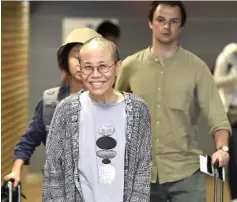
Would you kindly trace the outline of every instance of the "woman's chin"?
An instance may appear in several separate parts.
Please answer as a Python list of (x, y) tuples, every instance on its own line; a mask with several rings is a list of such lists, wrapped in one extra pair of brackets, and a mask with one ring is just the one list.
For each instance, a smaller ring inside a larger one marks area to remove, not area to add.
[(74, 77), (74, 79), (78, 81), (78, 82), (82, 82), (81, 74), (75, 74)]
[(91, 95), (96, 96), (103, 96), (104, 95), (106, 91), (104, 89), (100, 89), (96, 88), (98, 89), (92, 88), (94, 89), (88, 89)]

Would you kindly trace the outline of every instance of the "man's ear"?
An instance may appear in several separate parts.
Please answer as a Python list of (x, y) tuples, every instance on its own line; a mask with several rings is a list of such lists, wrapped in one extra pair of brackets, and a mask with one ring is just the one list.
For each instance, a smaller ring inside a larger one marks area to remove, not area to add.
[(153, 26), (151, 21), (148, 21), (149, 26), (152, 31)]

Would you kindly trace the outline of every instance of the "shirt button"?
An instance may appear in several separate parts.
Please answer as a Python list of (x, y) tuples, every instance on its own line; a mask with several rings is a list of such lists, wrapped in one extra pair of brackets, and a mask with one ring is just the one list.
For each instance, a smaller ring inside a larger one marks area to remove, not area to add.
[(158, 88), (158, 92), (159, 91), (162, 89)]
[(157, 105), (158, 108), (160, 108), (160, 105)]
[(159, 72), (162, 74), (163, 74), (163, 71)]
[(155, 62), (158, 62), (158, 59), (155, 59)]
[(159, 123), (161, 122), (157, 121), (157, 125), (161, 124)]

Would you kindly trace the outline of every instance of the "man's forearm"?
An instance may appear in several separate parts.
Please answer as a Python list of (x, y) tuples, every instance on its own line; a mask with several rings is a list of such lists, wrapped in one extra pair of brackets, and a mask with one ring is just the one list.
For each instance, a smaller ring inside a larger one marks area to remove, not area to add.
[(229, 145), (229, 141), (230, 133), (228, 130), (217, 130), (214, 134), (215, 144), (217, 149), (218, 148), (223, 146), (227, 146)]

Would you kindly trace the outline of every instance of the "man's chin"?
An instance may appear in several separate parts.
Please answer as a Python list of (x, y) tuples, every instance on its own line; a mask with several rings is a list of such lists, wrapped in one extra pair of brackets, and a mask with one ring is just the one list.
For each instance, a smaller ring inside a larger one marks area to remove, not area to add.
[(173, 40), (171, 39), (162, 39), (160, 40), (159, 40), (161, 44), (168, 45), (173, 43)]

